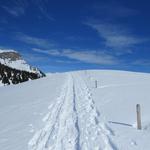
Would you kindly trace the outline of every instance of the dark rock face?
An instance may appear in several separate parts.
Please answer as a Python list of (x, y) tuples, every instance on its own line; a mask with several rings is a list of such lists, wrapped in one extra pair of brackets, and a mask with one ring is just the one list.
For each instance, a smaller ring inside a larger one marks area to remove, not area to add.
[[(1, 64), (0, 65), (0, 80), (4, 85), (15, 84), (21, 83), (29, 80), (32, 80), (40, 78), (38, 74), (30, 72), (24, 71), (19, 70), (11, 68), (5, 65)], [(44, 75), (46, 74), (42, 73), (43, 76), (42, 77), (46, 76)]]

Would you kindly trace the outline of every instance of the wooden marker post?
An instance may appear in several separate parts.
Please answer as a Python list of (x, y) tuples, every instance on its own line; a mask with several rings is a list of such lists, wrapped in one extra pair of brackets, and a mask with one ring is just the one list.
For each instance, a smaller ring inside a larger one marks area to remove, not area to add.
[(137, 104), (136, 106), (137, 120), (137, 129), (140, 130), (142, 129), (141, 120), (141, 111), (140, 104)]
[(95, 80), (95, 88), (97, 88), (97, 80)]

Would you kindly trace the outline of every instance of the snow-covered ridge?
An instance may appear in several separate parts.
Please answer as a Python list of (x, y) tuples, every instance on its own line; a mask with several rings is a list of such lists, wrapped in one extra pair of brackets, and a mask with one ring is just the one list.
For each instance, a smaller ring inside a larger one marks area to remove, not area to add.
[(5, 49), (0, 49), (0, 53), (9, 52), (17, 52), (15, 50), (11, 49), (3, 50)]
[(36, 73), (40, 75), (40, 71), (35, 67), (33, 67), (28, 64), (27, 63), (17, 51), (10, 49), (7, 50), (6, 48), (6, 50), (2, 49), (0, 49), (0, 63), (9, 67), (11, 67), (11, 68), (20, 70), (29, 72)]
[(24, 82), (30, 80), (39, 79), (37, 78), (43, 77), (46, 75), (40, 71), (40, 70), (35, 67), (30, 66), (22, 57), (19, 53), (13, 50), (4, 50), (0, 49), (0, 84), (3, 85), (16, 84)]

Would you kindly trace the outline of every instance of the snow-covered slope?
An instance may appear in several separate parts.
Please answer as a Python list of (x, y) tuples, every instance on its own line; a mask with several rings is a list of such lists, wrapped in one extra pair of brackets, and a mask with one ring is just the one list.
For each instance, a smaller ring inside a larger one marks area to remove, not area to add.
[[(150, 100), (150, 74), (139, 73), (119, 71), (112, 71), (103, 70), (99, 71), (83, 71), (49, 75), (45, 78), (28, 82), (18, 85), (14, 85), (7, 87), (0, 87), (0, 116), (1, 120), (0, 127), (0, 147), (4, 150), (85, 150), (150, 150), (150, 145), (149, 141), (150, 137), (150, 108), (149, 110), (150, 103), (149, 98)], [(135, 107), (138, 102), (141, 106), (142, 114), (142, 130), (136, 130), (136, 111)], [(96, 79), (99, 87), (95, 88), (95, 81)]]
[(60, 75), (56, 74), (51, 76), (37, 80), (33, 80), (20, 84), (0, 87), (0, 149), (5, 150), (27, 150), (28, 148), (28, 143), (29, 141), (32, 137), (35, 131), (36, 131), (42, 127), (44, 123), (42, 122), (42, 118), (45, 116), (48, 111), (48, 107), (51, 103), (55, 102), (60, 93), (62, 85), (64, 84), (66, 79), (65, 75)]

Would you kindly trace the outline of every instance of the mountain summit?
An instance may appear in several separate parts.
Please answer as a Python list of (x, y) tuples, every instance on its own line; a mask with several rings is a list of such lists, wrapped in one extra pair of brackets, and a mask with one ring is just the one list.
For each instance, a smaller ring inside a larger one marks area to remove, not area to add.
[(30, 80), (31, 80), (43, 77), (46, 75), (38, 69), (38, 68), (30, 66), (22, 57), (19, 53), (13, 50), (4, 50), (0, 49), (0, 82), (3, 84), (15, 84)]

